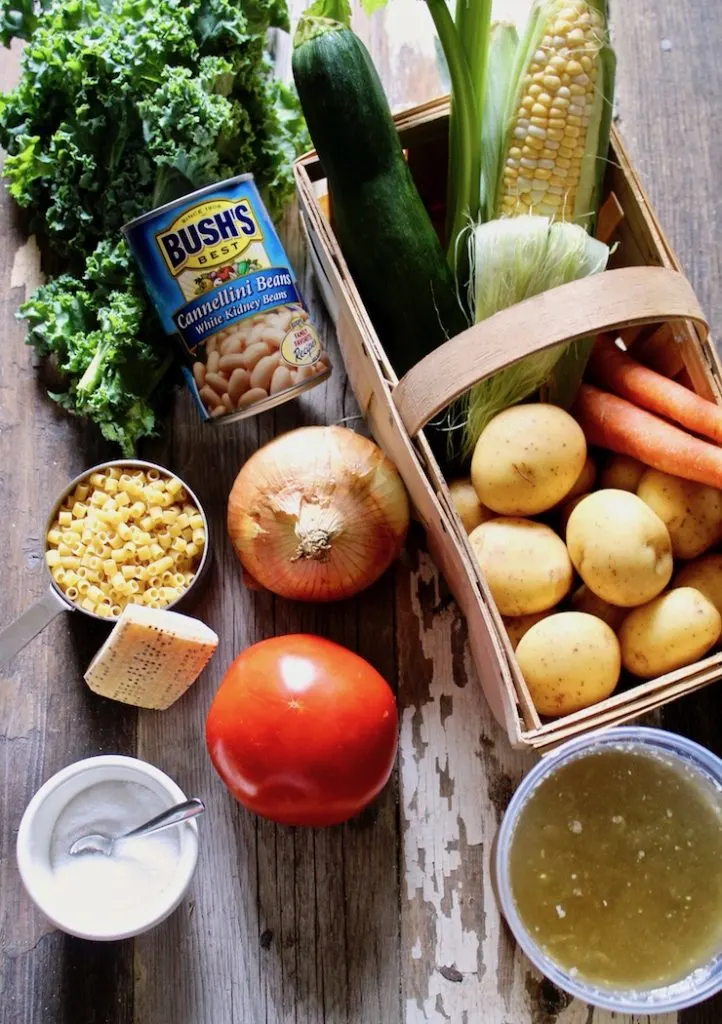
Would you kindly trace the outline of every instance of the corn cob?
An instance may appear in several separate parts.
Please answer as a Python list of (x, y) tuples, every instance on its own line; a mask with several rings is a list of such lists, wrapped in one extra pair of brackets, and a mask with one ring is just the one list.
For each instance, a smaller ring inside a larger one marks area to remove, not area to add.
[(589, 228), (596, 214), (608, 143), (614, 82), (615, 60), (608, 39), (606, 0), (535, 0), (525, 37), (521, 42), (507, 98), (507, 129), (505, 150), (494, 206), (496, 216), (533, 213), (579, 223)]

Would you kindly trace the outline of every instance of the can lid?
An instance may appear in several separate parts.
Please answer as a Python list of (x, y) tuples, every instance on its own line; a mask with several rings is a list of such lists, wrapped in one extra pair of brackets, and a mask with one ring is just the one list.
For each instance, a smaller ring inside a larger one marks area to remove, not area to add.
[(121, 230), (125, 235), (130, 230), (165, 212), (169, 211), (190, 200), (196, 199), (220, 190), (226, 187), (246, 181), (252, 181), (255, 176), (251, 173), (245, 173), (203, 187), (180, 196), (133, 219), (124, 225)]

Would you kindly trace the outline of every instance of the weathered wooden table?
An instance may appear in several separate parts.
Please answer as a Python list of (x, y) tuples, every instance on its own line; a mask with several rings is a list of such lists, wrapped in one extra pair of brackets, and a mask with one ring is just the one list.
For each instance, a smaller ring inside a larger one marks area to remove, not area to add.
[[(188, 479), (212, 513), (218, 541), (215, 577), (200, 615), (221, 635), (221, 646), (209, 670), (177, 706), (164, 713), (136, 712), (90, 694), (81, 675), (103, 635), (81, 618), (62, 616), (5, 669), (0, 684), (1, 791), (0, 862), (0, 1023), (8, 1024), (456, 1024), (607, 1024), (618, 1017), (574, 1003), (538, 977), (517, 950), (497, 911), (489, 884), (488, 851), (501, 813), (529, 759), (512, 751), (489, 713), (469, 659), (463, 622), (419, 541), (381, 582), (358, 600), (333, 607), (302, 607), (245, 590), (224, 531), (225, 501), (235, 474), (247, 456), (276, 433), (304, 423), (333, 423), (357, 413), (337, 356), (333, 380), (298, 403), (218, 434), (212, 462), (208, 457), (207, 436), (182, 396), (164, 437), (144, 450)], [(398, 774), (376, 806), (347, 826), (316, 832), (281, 828), (252, 817), (232, 801), (210, 767), (203, 745), (204, 716), (226, 665), (246, 645), (269, 635), (295, 631), (320, 632), (361, 652), (397, 687), (402, 717)], [(36, 912), (21, 886), (13, 852), (21, 812), (41, 783), (59, 768), (83, 756), (110, 752), (136, 754), (162, 767), (187, 791), (207, 801), (198, 871), (189, 897), (168, 922), (132, 943), (90, 944), (58, 933)], [(706, 0), (661, 4), (654, 0), (611, 1), (619, 63), (618, 104), (622, 130), (663, 222), (714, 324), (722, 321), (722, 106), (722, 15)], [(3, 189), (0, 201), (4, 240), (0, 253), (0, 513), (6, 549), (0, 592), (0, 622), (7, 622), (43, 592), (42, 535), (48, 502), (69, 477), (112, 453), (48, 400), (14, 311), (39, 278), (37, 252)], [(388, 14), (357, 23), (378, 61), (393, 106), (419, 102), (440, 91), (427, 12), (417, 0), (392, 0)], [(721, 690), (715, 686), (669, 708), (662, 723), (722, 752)], [(286, 233), (316, 318), (326, 322), (301, 252), (295, 214), (290, 213)], [(705, 1024), (722, 1021), (722, 999), (655, 1022)], [(9, 85), (16, 71), (16, 58), (0, 55), (0, 85)], [(501, 13), (524, 11), (525, 0), (501, 0)], [(324, 330), (333, 353), (333, 330)]]

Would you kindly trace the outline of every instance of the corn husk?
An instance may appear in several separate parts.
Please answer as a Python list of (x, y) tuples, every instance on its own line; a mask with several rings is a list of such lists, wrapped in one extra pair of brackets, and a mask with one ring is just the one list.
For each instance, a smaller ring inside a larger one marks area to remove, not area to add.
[[(471, 266), (469, 305), (476, 322), (538, 293), (606, 269), (610, 249), (587, 234), (594, 227), (602, 190), (610, 133), (616, 59), (608, 41), (607, 0), (535, 0), (521, 41), (511, 26), (495, 25), (491, 34), (482, 128), (482, 213), (487, 222), (471, 229), (469, 252)], [(449, 455), (468, 459), (484, 426), (501, 410), (523, 400), (543, 387), (549, 400), (569, 406), (578, 388), (593, 340), (588, 339), (531, 356), (475, 387), (452, 407), (446, 421)], [(572, 161), (564, 147), (584, 148)], [(572, 61), (589, 69), (585, 74), (571, 70)], [(583, 104), (582, 112), (561, 116), (575, 105)], [(562, 111), (545, 118), (555, 103)]]
[[(469, 254), (472, 271), (470, 305), (475, 311), (475, 321), (479, 322), (499, 311), (547, 290), (605, 270), (610, 253), (609, 247), (592, 237), (580, 226), (539, 216), (527, 215), (513, 218), (501, 218), (475, 227), (471, 232)], [(453, 407), (448, 424), (450, 449), (461, 449), (462, 458), (469, 457), (482, 430), (498, 412), (525, 399), (547, 383), (567, 346), (562, 344), (549, 350), (533, 355), (502, 371), (472, 389)]]
[(514, 83), (513, 76), (519, 44), (519, 38), (515, 25), (499, 22), (491, 27), (487, 68), (487, 87), (484, 93), (484, 104), (482, 112), (482, 211), (484, 220), (495, 219), (494, 208), (507, 132), (509, 94)]

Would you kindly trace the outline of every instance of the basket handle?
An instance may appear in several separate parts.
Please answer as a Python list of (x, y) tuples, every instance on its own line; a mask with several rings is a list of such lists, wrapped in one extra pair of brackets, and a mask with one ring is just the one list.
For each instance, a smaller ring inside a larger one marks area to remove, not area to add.
[(499, 312), (459, 334), (431, 352), (407, 372), (393, 391), (393, 400), (409, 435), (413, 437), (452, 402), (476, 384), (528, 356), (556, 345), (630, 327), (674, 320), (692, 320), (705, 340), (708, 334), (708, 325), (691, 285), (683, 274), (662, 267), (638, 266), (611, 270), (554, 288)]

